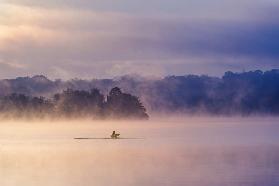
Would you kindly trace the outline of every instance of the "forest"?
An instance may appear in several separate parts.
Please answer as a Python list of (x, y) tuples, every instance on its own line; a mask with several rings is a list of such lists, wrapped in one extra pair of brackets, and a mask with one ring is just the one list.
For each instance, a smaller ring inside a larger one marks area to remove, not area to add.
[[(108, 79), (97, 79), (85, 80), (81, 79), (61, 80), (59, 79), (51, 80), (44, 76), (23, 77), (19, 77), (15, 79), (6, 79), (0, 80), (0, 96), (13, 99), (12, 93), (21, 94), (33, 97), (39, 97), (43, 96), (47, 98), (42, 100), (38, 98), (33, 98), (39, 102), (43, 102), (47, 105), (50, 104), (64, 114), (69, 113), (73, 113), (77, 114), (86, 110), (91, 109), (103, 116), (112, 115), (120, 115), (129, 112), (122, 109), (123, 113), (117, 113), (117, 109), (113, 108), (112, 103), (112, 99), (104, 99), (101, 94), (106, 95), (110, 95), (110, 90), (115, 87), (118, 87), (125, 92), (137, 96), (148, 111), (149, 114), (156, 113), (183, 113), (187, 114), (232, 115), (250, 116), (251, 115), (279, 115), (279, 69), (273, 69), (266, 71), (257, 70), (253, 71), (236, 72), (226, 71), (222, 77), (217, 77), (206, 75), (193, 75), (191, 74), (179, 76), (153, 77), (149, 78), (136, 75), (129, 75)], [(135, 115), (140, 115), (145, 112), (141, 105), (132, 97), (125, 94), (120, 94), (125, 96), (125, 107), (133, 103), (131, 107), (138, 108)], [(72, 103), (76, 98), (72, 94), (81, 94), (81, 99), (79, 103), (75, 102), (75, 106), (69, 108), (67, 105)], [(53, 95), (68, 89), (69, 90), (55, 96), (51, 103), (48, 99), (52, 99)], [(87, 100), (92, 95), (94, 99)], [(80, 105), (85, 105), (82, 109)]]
[(106, 98), (98, 89), (93, 89), (89, 91), (68, 89), (60, 93), (55, 94), (52, 98), (48, 99), (44, 97), (40, 97), (26, 96), (28, 95), (14, 93), (0, 98), (0, 116), (3, 118), (51, 118), (53, 119), (58, 118), (65, 119), (63, 118), (74, 119), (86, 118), (99, 119), (148, 119), (148, 115), (145, 108), (139, 99), (139, 98), (130, 94), (124, 93), (117, 87), (113, 87)]

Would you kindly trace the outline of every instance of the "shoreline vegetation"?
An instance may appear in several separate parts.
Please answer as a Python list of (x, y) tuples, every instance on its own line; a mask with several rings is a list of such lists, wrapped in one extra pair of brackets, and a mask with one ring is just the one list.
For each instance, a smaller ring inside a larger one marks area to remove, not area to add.
[[(168, 76), (159, 78), (149, 78), (136, 75), (127, 75), (109, 79), (98, 79), (84, 80), (80, 79), (62, 80), (59, 79), (51, 80), (42, 75), (38, 75), (31, 77), (20, 77), (13, 79), (6, 79), (0, 80), (0, 115), (4, 112), (6, 117), (12, 117), (13, 112), (7, 111), (17, 111), (16, 116), (18, 117), (24, 114), (26, 108), (21, 104), (14, 104), (14, 100), (21, 99), (33, 102), (31, 106), (35, 112), (31, 111), (30, 115), (37, 113), (41, 109), (47, 111), (42, 115), (49, 115), (54, 118), (63, 117), (72, 119), (76, 117), (88, 117), (96, 119), (116, 118), (123, 119), (137, 118), (136, 119), (148, 118), (146, 111), (153, 117), (157, 115), (173, 115), (177, 114), (187, 116), (279, 116), (279, 68), (266, 71), (261, 70), (242, 72), (225, 72), (222, 77), (216, 77), (205, 75)], [(110, 91), (115, 87), (119, 87), (120, 94), (118, 102), (110, 99)], [(45, 105), (38, 109), (36, 105)], [(48, 107), (52, 108), (50, 115)], [(12, 107), (8, 102), (12, 102)]]
[(89, 91), (68, 89), (60, 93), (55, 94), (52, 98), (48, 99), (44, 97), (40, 97), (26, 96), (28, 95), (14, 93), (0, 98), (0, 119), (43, 119), (47, 118), (56, 119), (63, 119), (88, 118), (101, 120), (104, 119), (141, 119), (145, 120), (149, 118), (145, 108), (138, 97), (122, 92), (120, 88), (114, 86), (106, 97), (97, 89), (93, 89)]

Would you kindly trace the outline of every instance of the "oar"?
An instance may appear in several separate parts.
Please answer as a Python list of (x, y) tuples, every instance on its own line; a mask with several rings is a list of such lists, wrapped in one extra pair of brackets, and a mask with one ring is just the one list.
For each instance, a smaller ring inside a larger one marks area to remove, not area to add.
[(113, 139), (111, 140), (120, 139), (145, 139), (143, 138), (119, 138), (121, 137), (117, 138), (97, 138), (83, 137), (79, 137), (77, 138), (73, 138), (76, 140), (87, 140), (100, 139)]

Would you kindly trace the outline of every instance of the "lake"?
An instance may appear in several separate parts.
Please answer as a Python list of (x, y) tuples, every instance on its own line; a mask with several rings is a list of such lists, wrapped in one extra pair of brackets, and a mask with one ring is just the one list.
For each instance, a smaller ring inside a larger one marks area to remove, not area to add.
[[(136, 186), (148, 185), (153, 186), (186, 186), (279, 186), (279, 118), (261, 117), (242, 118), (238, 117), (169, 117), (164, 116), (145, 121), (93, 121), (85, 120), (63, 121), (1, 121), (0, 128), (0, 186), (93, 186), (118, 185), (125, 186), (129, 185)], [(121, 137), (134, 139), (121, 139), (117, 140), (107, 139), (75, 140), (74, 137), (81, 137), (102, 138), (109, 137), (113, 130), (121, 133)]]

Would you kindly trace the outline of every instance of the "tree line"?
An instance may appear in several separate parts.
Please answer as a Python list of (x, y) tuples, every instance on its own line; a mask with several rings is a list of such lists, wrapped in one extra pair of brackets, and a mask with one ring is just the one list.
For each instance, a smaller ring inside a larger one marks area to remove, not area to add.
[[(190, 114), (230, 115), (253, 115), (258, 114), (275, 115), (279, 115), (279, 69), (272, 70), (264, 71), (259, 70), (243, 72), (238, 73), (229, 71), (224, 73), (223, 77), (216, 77), (205, 75), (168, 76), (163, 78), (148, 78), (137, 76), (123, 76), (111, 79), (96, 79), (88, 80), (74, 79), (66, 81), (58, 80), (50, 80), (43, 76), (25, 77), (21, 77), (14, 79), (10, 79), (0, 80), (0, 96), (7, 96), (14, 92), (31, 96), (45, 96), (49, 97), (58, 92), (69, 89), (90, 92), (93, 86), (105, 93), (108, 94), (113, 87), (119, 87), (126, 92), (139, 97), (143, 104), (148, 109), (149, 113), (160, 112), (167, 112), (171, 113), (178, 112)], [(105, 110), (104, 107), (110, 107), (104, 103), (101, 110)]]
[[(231, 71), (226, 72), (222, 78), (214, 77), (203, 75), (199, 76), (195, 75), (179, 76), (170, 76), (158, 81), (153, 84), (151, 89), (147, 88), (145, 91), (150, 93), (151, 96), (146, 99), (150, 104), (151, 110), (157, 108), (165, 108), (162, 110), (180, 111), (190, 113), (204, 113), (216, 115), (241, 115), (245, 116), (254, 115), (279, 115), (279, 70), (274, 70), (263, 72), (259, 70), (239, 73), (229, 72)], [(154, 96), (156, 94), (156, 100), (150, 102)]]
[(94, 88), (89, 91), (68, 89), (60, 93), (55, 94), (52, 98), (49, 99), (41, 96), (39, 97), (30, 96), (22, 94), (14, 93), (0, 97), (0, 115), (4, 118), (69, 118), (85, 118), (104, 119), (108, 118), (133, 119), (148, 119), (148, 115), (145, 108), (138, 97), (122, 92), (120, 88), (115, 87), (110, 90), (109, 94), (105, 97), (98, 89)]

